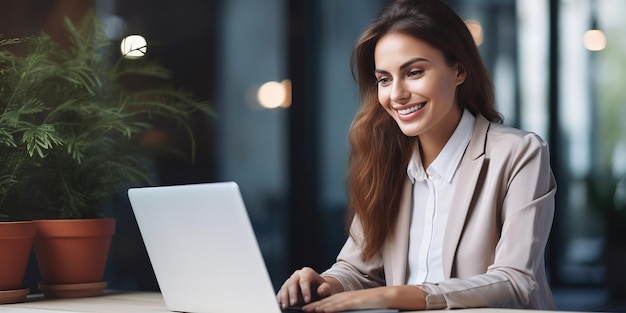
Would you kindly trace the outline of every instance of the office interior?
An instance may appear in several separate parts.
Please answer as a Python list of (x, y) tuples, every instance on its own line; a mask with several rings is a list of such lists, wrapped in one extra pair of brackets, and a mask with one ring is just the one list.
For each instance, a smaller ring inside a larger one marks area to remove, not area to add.
[[(142, 35), (148, 44), (144, 58), (157, 60), (171, 70), (177, 84), (193, 91), (198, 98), (208, 101), (217, 114), (213, 117), (199, 116), (193, 121), (197, 144), (196, 161), (168, 156), (157, 156), (152, 160), (158, 184), (169, 185), (233, 180), (239, 184), (270, 275), (276, 287), (295, 269), (307, 265), (321, 271), (331, 264), (346, 238), (345, 223), (346, 204), (345, 177), (349, 151), (347, 141), (348, 129), (359, 104), (357, 86), (350, 73), (350, 49), (364, 27), (388, 1), (384, 0), (78, 0), (10, 0), (0, 3), (0, 31), (6, 38), (31, 35), (43, 31), (62, 39), (64, 15), (76, 20), (91, 8), (104, 20), (110, 41), (119, 42), (129, 34)], [(547, 251), (547, 271), (560, 310), (626, 312), (626, 123), (626, 18), (626, 0), (450, 0), (446, 1), (467, 21), (495, 84), (498, 110), (505, 116), (505, 124), (535, 132), (549, 142), (553, 168), (558, 184), (555, 221)], [(159, 290), (124, 191), (107, 205), (108, 213), (117, 219), (117, 231), (112, 244), (106, 275), (109, 288), (121, 290)], [(39, 276), (33, 265), (25, 280), (35, 290)]]

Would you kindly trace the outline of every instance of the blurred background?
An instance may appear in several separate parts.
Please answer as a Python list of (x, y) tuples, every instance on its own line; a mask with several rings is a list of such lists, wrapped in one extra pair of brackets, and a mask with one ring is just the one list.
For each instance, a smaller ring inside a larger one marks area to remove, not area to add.
[[(105, 23), (108, 37), (116, 44), (129, 35), (141, 35), (147, 42), (144, 58), (154, 59), (172, 70), (176, 84), (193, 91), (198, 98), (209, 102), (217, 114), (214, 118), (199, 117), (193, 122), (198, 148), (195, 162), (170, 156), (154, 157), (155, 174), (160, 185), (221, 181), (238, 181), (275, 288), (295, 269), (307, 265), (321, 271), (330, 265), (346, 238), (344, 215), (346, 211), (345, 176), (348, 157), (347, 131), (358, 106), (358, 94), (348, 66), (352, 45), (368, 22), (387, 4), (388, 0), (132, 0), (4, 0), (0, 5), (0, 32), (7, 38), (31, 35), (43, 31), (64, 42), (63, 17), (79, 20), (87, 10), (94, 9)], [(626, 122), (626, 18), (626, 0), (451, 0), (447, 2), (467, 21), (495, 83), (498, 109), (504, 114), (506, 124), (538, 133), (550, 144), (553, 169), (559, 185), (555, 223), (547, 251), (547, 267), (557, 302), (561, 310), (626, 312)], [(110, 288), (124, 290), (159, 290), (124, 191), (108, 205), (110, 214), (119, 220), (106, 275)], [(27, 273), (27, 284), (35, 289), (39, 278), (34, 265)]]

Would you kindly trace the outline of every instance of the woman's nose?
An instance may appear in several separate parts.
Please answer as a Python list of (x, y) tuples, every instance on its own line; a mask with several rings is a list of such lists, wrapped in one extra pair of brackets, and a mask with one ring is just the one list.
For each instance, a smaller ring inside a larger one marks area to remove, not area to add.
[(410, 93), (405, 83), (400, 81), (395, 81), (392, 86), (391, 99), (392, 101), (396, 102), (400, 102), (404, 101), (409, 98)]

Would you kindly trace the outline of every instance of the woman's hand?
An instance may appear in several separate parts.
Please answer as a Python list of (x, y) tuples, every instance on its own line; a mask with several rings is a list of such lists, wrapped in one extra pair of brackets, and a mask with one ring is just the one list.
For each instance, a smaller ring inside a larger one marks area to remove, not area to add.
[(277, 294), (277, 300), (279, 304), (283, 309), (289, 306), (294, 306), (298, 304), (303, 304), (310, 303), (313, 299), (325, 298), (344, 289), (336, 279), (328, 277), (323, 277), (309, 267), (305, 267), (294, 272), (289, 279), (286, 280)]
[(404, 310), (420, 310), (425, 309), (425, 300), (426, 294), (422, 289), (409, 285), (404, 286), (382, 287), (353, 291), (341, 292), (312, 303), (303, 306), (304, 312), (335, 312), (362, 309), (373, 309), (394, 308)]

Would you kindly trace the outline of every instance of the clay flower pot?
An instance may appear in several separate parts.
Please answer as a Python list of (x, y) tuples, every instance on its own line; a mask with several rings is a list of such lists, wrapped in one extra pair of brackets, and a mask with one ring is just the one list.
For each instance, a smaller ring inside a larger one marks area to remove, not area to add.
[(22, 222), (0, 222), (0, 304), (9, 303), (23, 302), (29, 292), (29, 288), (23, 288), (23, 281), (34, 238), (37, 230), (35, 222), (24, 221)]
[(96, 219), (37, 220), (38, 231), (34, 244), (35, 254), (42, 278), (39, 286), (45, 297), (60, 298), (94, 296), (101, 294), (107, 284), (103, 279), (105, 268), (112, 236), (115, 231), (115, 219), (109, 218)]

